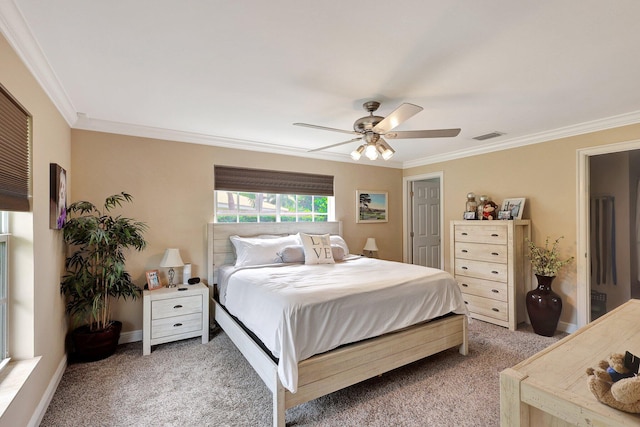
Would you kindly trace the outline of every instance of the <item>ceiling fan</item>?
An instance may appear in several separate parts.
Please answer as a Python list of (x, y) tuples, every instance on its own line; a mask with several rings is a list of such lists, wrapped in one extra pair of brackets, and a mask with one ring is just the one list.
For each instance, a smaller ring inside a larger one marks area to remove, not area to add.
[(294, 123), (294, 125), (355, 135), (358, 136), (350, 140), (310, 150), (308, 152), (314, 152), (350, 143), (355, 141), (364, 140), (364, 143), (354, 150), (350, 156), (355, 160), (359, 160), (363, 152), (371, 160), (376, 160), (380, 154), (384, 160), (390, 159), (396, 151), (381, 137), (383, 136), (389, 139), (420, 138), (432, 138), (455, 137), (460, 133), (461, 129), (457, 128), (390, 132), (395, 128), (422, 110), (422, 107), (408, 103), (403, 103), (386, 117), (377, 116), (372, 114), (380, 107), (380, 102), (374, 101), (368, 101), (363, 104), (363, 108), (368, 111), (369, 115), (356, 120), (353, 126), (353, 131), (302, 123)]

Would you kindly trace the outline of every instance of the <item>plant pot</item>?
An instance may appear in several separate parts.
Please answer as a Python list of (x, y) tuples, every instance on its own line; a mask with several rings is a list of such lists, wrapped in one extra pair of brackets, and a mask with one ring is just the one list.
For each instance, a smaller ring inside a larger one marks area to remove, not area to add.
[(526, 293), (526, 306), (530, 321), (535, 333), (539, 335), (552, 337), (555, 333), (562, 310), (562, 298), (550, 288), (555, 277), (536, 275), (539, 287)]
[(72, 356), (74, 360), (86, 362), (100, 360), (108, 357), (115, 353), (118, 343), (122, 327), (121, 321), (113, 321), (108, 327), (100, 330), (91, 331), (88, 324), (74, 329), (71, 333), (71, 339), (74, 349)]

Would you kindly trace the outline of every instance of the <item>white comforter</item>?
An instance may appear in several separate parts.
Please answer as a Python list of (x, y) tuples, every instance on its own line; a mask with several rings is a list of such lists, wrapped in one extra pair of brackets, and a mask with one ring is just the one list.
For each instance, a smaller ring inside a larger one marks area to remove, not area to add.
[(238, 268), (221, 275), (225, 280), (220, 289), (220, 302), (260, 339), (279, 361), (278, 372), (282, 385), (293, 393), (297, 390), (298, 362), (312, 356), (335, 348), (341, 345), (377, 336), (449, 313), (468, 314), (457, 283), (449, 273), (440, 270), (408, 264), (361, 257), (352, 257), (347, 260), (333, 264), (314, 265), (294, 264), (276, 264)]

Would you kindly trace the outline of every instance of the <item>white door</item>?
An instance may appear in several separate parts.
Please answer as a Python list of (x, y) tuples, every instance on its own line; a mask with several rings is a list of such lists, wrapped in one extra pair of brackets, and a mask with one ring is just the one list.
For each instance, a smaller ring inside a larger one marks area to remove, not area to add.
[(412, 263), (419, 265), (436, 268), (440, 268), (441, 252), (440, 209), (440, 183), (438, 178), (412, 182), (411, 196), (412, 204), (412, 229), (410, 235), (412, 238)]

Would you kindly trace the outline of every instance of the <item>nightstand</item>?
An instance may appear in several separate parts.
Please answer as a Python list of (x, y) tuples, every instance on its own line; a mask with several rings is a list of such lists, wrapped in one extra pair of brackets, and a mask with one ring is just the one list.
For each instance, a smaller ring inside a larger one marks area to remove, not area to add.
[(203, 345), (208, 342), (209, 334), (209, 304), (208, 300), (209, 290), (206, 285), (200, 283), (193, 285), (179, 285), (173, 288), (163, 288), (155, 290), (144, 290), (143, 295), (143, 355), (149, 355), (151, 351), (151, 346), (183, 339), (201, 336)]

